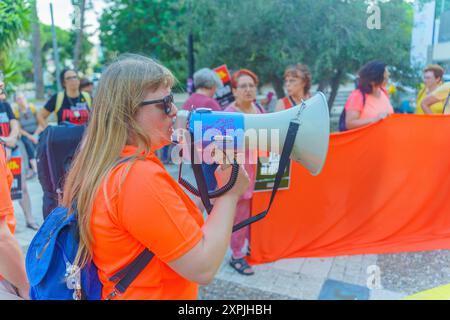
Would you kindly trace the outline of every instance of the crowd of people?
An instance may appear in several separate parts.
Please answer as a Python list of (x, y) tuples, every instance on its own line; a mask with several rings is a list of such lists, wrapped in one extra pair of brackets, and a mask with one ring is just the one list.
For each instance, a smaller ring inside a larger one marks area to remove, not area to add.
[[(83, 140), (65, 180), (61, 205), (71, 209), (75, 205), (79, 226), (80, 242), (75, 265), (83, 266), (92, 261), (96, 264), (103, 289), (103, 299), (114, 286), (109, 277), (132, 260), (146, 247), (155, 253), (155, 257), (120, 299), (197, 299), (198, 284), (208, 284), (217, 272), (230, 246), (232, 254), (228, 264), (242, 275), (253, 275), (254, 271), (245, 258), (245, 243), (250, 240), (248, 226), (232, 234), (232, 226), (250, 217), (257, 168), (248, 161), (241, 166), (236, 184), (230, 191), (215, 200), (209, 218), (204, 222), (202, 214), (204, 209), (199, 198), (192, 200), (166, 170), (163, 164), (168, 162), (173, 122), (178, 110), (173, 101), (172, 91), (175, 81), (173, 74), (164, 66), (148, 58), (136, 55), (125, 55), (109, 65), (103, 73), (94, 98), (92, 97), (93, 83), (85, 79), (81, 80), (75, 70), (65, 69), (59, 77), (64, 91), (53, 95), (39, 112), (19, 90), (14, 96), (16, 108), (7, 103), (3, 78), (0, 78), (0, 183), (2, 190), (0, 198), (0, 276), (0, 298), (28, 298), (28, 286), (21, 250), (13, 236), (15, 228), (14, 212), (9, 193), (12, 179), (6, 163), (13, 156), (20, 156), (19, 140), (23, 145), (28, 159), (22, 175), (22, 199), (20, 203), (25, 215), (27, 227), (35, 230), (39, 228), (33, 217), (25, 180), (34, 178), (38, 172), (36, 161), (36, 147), (40, 135), (48, 125), (48, 118), (53, 113), (58, 124), (87, 125)], [(346, 129), (354, 129), (382, 120), (394, 112), (386, 86), (389, 80), (389, 68), (383, 61), (370, 61), (359, 69), (357, 87), (350, 95), (344, 107)], [(231, 83), (234, 102), (224, 108), (214, 99), (216, 90), (222, 87), (222, 82), (213, 70), (204, 67), (194, 74), (195, 92), (185, 102), (181, 108), (189, 110), (205, 107), (218, 111), (258, 114), (267, 112), (264, 104), (257, 100), (258, 77), (252, 70), (240, 69), (232, 74)], [(443, 84), (444, 69), (432, 64), (424, 69), (424, 86), (417, 98), (417, 114), (445, 113), (444, 106), (450, 92), (450, 84)], [(311, 97), (312, 77), (307, 65), (297, 64), (285, 68), (284, 77), (287, 95), (277, 101), (275, 111), (286, 110)], [(215, 171), (216, 187), (221, 187), (231, 174), (230, 165), (221, 165)], [(163, 149), (160, 162), (155, 151)], [(128, 157), (129, 161), (117, 162)], [(248, 150), (246, 158), (252, 156)]]

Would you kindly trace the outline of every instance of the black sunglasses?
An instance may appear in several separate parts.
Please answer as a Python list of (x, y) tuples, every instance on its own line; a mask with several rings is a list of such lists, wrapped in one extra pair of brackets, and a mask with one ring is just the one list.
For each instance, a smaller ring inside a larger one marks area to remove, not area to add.
[(165, 114), (169, 115), (172, 109), (172, 105), (174, 102), (173, 94), (172, 93), (167, 96), (161, 99), (155, 100), (151, 100), (143, 101), (140, 105), (142, 106), (154, 104), (163, 104)]

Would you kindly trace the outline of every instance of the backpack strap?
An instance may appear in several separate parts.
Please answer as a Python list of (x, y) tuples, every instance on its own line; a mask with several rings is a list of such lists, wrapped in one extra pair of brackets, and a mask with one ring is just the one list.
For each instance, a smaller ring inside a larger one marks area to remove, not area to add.
[(255, 102), (255, 104), (256, 108), (260, 111), (259, 112), (263, 114), (264, 113), (265, 113), (264, 109), (263, 108), (259, 103)]
[(35, 105), (32, 103), (30, 103), (29, 105), (30, 111), (33, 113), (31, 114), (36, 114), (37, 112)]
[(288, 130), (286, 138), (281, 155), (278, 171), (276, 175), (272, 192), (270, 200), (268, 206), (266, 210), (239, 223), (233, 226), (232, 232), (235, 232), (243, 228), (266, 217), (271, 207), (276, 195), (284, 174), (287, 167), (290, 162), (290, 156), (293, 149), (296, 138), (298, 132), (300, 127), (300, 123), (296, 121), (291, 121)]
[(289, 102), (290, 100), (291, 106), (289, 107), (293, 107), (297, 104), (296, 103), (294, 100), (292, 96), (288, 96)]
[(14, 110), (14, 114), (17, 120), (20, 118), (20, 111), (18, 106), (15, 106)]
[(124, 293), (129, 286), (150, 262), (154, 256), (154, 253), (149, 250), (146, 247), (139, 255), (138, 257), (134, 259), (131, 263), (124, 268), (119, 271), (110, 278), (109, 277), (109, 281), (118, 281), (113, 288), (113, 291), (107, 296), (106, 300), (111, 300), (116, 296)]
[[(117, 283), (113, 286), (113, 291), (107, 296), (106, 300), (110, 300), (118, 295), (122, 294), (126, 291), (129, 286), (137, 277), (150, 262), (154, 258), (154, 253), (147, 248), (145, 248), (133, 261), (117, 272), (107, 280)], [(129, 156), (118, 160), (114, 167), (131, 160), (135, 157)]]
[(62, 106), (65, 95), (65, 93), (63, 90), (61, 93), (60, 91), (57, 95), (55, 107), (54, 113), (57, 115)]
[(86, 92), (81, 91), (82, 96), (83, 96), (86, 101), (89, 111), (92, 107), (92, 100), (90, 94)]

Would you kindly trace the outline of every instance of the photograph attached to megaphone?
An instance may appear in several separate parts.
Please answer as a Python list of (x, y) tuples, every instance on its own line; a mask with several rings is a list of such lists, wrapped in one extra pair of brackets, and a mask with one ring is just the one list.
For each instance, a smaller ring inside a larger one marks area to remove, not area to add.
[[(178, 112), (175, 123), (173, 140), (177, 145), (172, 154), (172, 160), (176, 163), (192, 161), (191, 152), (191, 143), (195, 144), (195, 149), (198, 154), (193, 160), (210, 165), (213, 158), (208, 148), (212, 143), (223, 147), (227, 154), (238, 154), (243, 155), (249, 150), (257, 150), (263, 152), (272, 152), (281, 154), (286, 140), (290, 123), (295, 122), (299, 124), (290, 158), (303, 166), (313, 175), (318, 175), (324, 166), (328, 149), (330, 129), (329, 114), (327, 100), (323, 93), (319, 92), (311, 98), (290, 109), (274, 113), (260, 114), (253, 114), (218, 112), (205, 108), (201, 108), (190, 111), (182, 110)], [(245, 157), (241, 156), (236, 159), (239, 164), (243, 164)], [(252, 161), (255, 165), (257, 159), (251, 157), (246, 161)], [(181, 149), (184, 157), (180, 157)]]

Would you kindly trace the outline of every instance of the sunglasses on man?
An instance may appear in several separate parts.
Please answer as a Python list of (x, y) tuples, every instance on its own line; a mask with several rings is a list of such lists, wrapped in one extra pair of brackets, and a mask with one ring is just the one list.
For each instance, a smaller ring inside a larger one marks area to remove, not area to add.
[(155, 100), (148, 100), (144, 101), (139, 105), (143, 106), (147, 105), (158, 104), (163, 106), (163, 109), (166, 115), (169, 115), (172, 110), (173, 105), (174, 101), (173, 95), (172, 93), (167, 96), (161, 99)]

